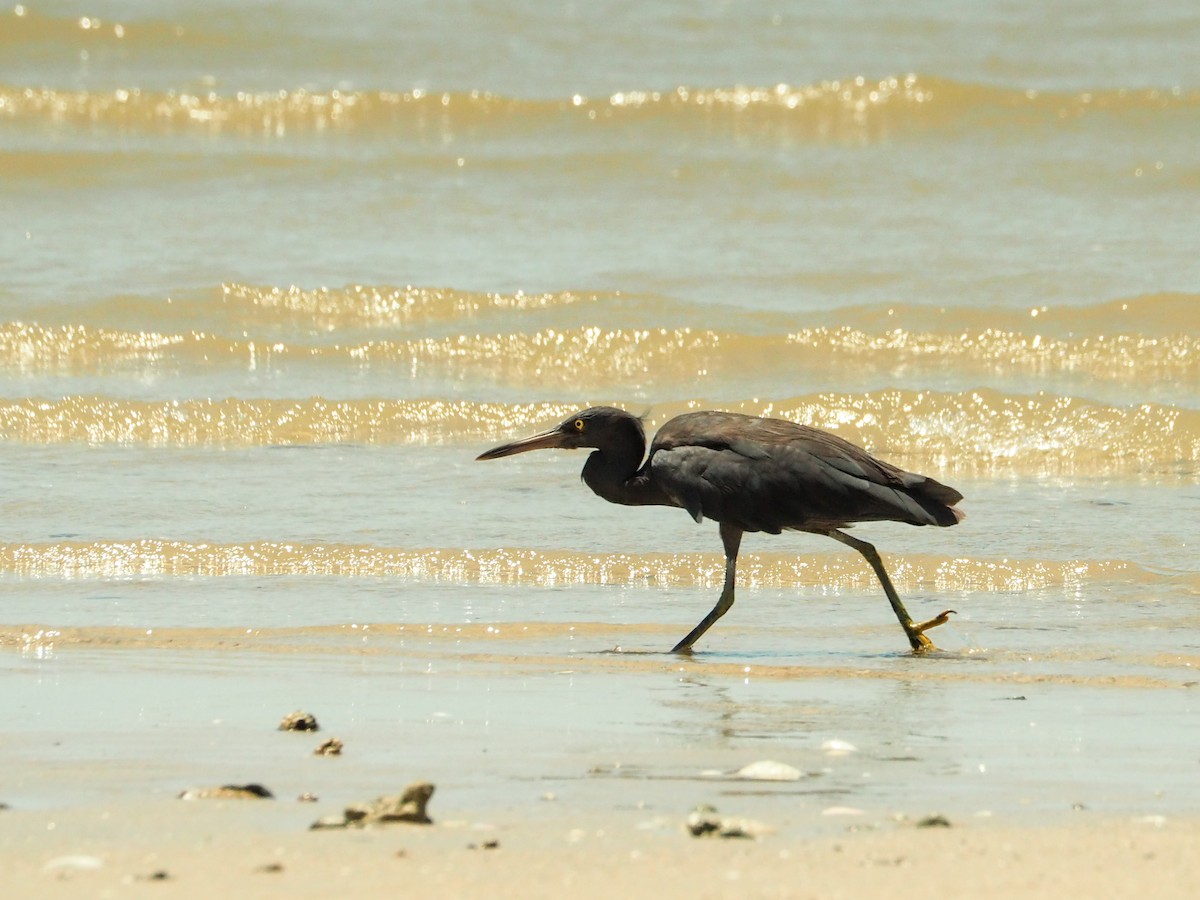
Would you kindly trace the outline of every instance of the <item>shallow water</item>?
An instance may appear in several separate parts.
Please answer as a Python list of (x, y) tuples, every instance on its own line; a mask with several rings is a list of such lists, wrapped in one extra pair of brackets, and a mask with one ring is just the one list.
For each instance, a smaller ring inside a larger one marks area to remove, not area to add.
[[(767, 13), (734, 5), (357, 4), (271, 9), (94, 0), (14, 5), (0, 14), (0, 636), (7, 757), (20, 765), (0, 801), (51, 805), (145, 789), (171, 794), (194, 780), (254, 780), (279, 762), (254, 737), (294, 705), (311, 705), (353, 739), (362, 768), (337, 775), (338, 789), (369, 791), (398, 764), (382, 747), (405, 746), (404, 769), (498, 806), (549, 791), (675, 810), (734, 787), (714, 775), (766, 756), (803, 768), (801, 824), (815, 828), (826, 805), (889, 812), (1060, 812), (1077, 803), (1119, 812), (1196, 811), (1191, 789), (1200, 591), (1195, 539), (1200, 485), (1200, 176), (1195, 160), (1200, 85), (1182, 62), (1200, 38), (1200, 18), (1184, 2), (1055, 9), (928, 2), (886, 14), (854, 2)], [(737, 605), (686, 661), (662, 654), (713, 604), (722, 574), (716, 531), (676, 510), (612, 508), (578, 483), (582, 454), (541, 454), (478, 465), (477, 453), (597, 402), (644, 412), (650, 430), (685, 409), (717, 407), (817, 424), (963, 491), (968, 519), (952, 530), (866, 525), (916, 618), (958, 610), (935, 635), (945, 653), (915, 661), (863, 561), (823, 538), (746, 536)], [(833, 736), (854, 742), (860, 754), (831, 761), (819, 746)], [(285, 777), (298, 786), (314, 774), (295, 761)]]

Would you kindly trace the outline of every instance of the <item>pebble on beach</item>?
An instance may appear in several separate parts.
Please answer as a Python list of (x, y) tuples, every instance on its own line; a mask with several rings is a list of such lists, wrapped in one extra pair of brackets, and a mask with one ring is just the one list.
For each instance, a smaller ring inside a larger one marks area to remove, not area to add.
[(187, 800), (206, 799), (273, 799), (273, 793), (261, 784), (250, 783), (243, 785), (227, 785), (216, 787), (188, 789), (179, 794), (179, 799)]

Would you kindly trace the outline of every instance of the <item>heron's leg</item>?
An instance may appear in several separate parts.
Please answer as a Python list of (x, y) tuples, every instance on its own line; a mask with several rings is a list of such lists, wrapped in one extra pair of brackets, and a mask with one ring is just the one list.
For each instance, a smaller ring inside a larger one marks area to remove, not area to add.
[(953, 610), (944, 611), (934, 618), (922, 623), (914, 623), (904, 606), (891, 582), (880, 557), (874, 546), (869, 543), (855, 538), (839, 530), (829, 530), (826, 534), (860, 552), (869, 562), (877, 576), (898, 619), (908, 638), (913, 650), (918, 651), (936, 649), (935, 645), (924, 633), (927, 629), (946, 623)]
[(671, 650), (676, 653), (690, 653), (693, 644), (720, 618), (731, 608), (734, 602), (734, 591), (736, 572), (736, 562), (743, 530), (721, 522), (720, 533), (724, 546), (726, 562), (724, 585), (722, 592), (715, 606), (693, 630)]

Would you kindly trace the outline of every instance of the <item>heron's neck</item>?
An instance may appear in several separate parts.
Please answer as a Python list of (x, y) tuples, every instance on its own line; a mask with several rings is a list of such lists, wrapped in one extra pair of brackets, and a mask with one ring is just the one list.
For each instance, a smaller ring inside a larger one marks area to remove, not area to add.
[(640, 469), (645, 448), (643, 440), (629, 441), (596, 450), (590, 454), (583, 468), (582, 479), (596, 494), (610, 502), (626, 505), (662, 505), (670, 503)]

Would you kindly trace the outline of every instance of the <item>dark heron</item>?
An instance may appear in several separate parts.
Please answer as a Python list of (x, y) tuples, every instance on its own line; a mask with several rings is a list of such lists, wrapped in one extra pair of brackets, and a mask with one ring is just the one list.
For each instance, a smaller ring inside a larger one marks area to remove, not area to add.
[(857, 522), (886, 520), (918, 525), (953, 526), (965, 516), (953, 506), (963, 498), (959, 492), (925, 476), (909, 473), (877, 459), (837, 435), (788, 421), (715, 411), (687, 413), (673, 418), (659, 430), (644, 461), (647, 441), (640, 418), (613, 407), (593, 407), (577, 413), (545, 432), (493, 448), (476, 458), (486, 460), (546, 448), (594, 448), (583, 467), (582, 479), (598, 496), (617, 504), (674, 506), (684, 509), (699, 523), (706, 517), (718, 522), (726, 559), (724, 586), (716, 605), (693, 630), (674, 647), (672, 652), (690, 652), (694, 643), (733, 606), (737, 552), (744, 532), (779, 533), (785, 529), (826, 535), (860, 552), (872, 566), (914, 651), (934, 649), (924, 631), (947, 622), (951, 609), (924, 623), (914, 623), (895, 590), (874, 546), (840, 530)]

